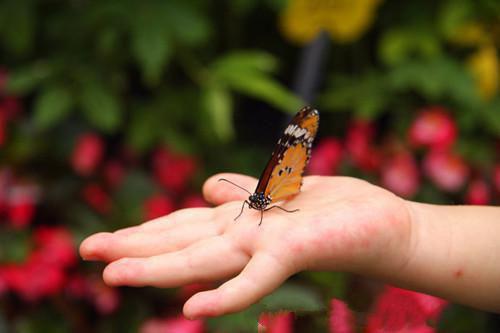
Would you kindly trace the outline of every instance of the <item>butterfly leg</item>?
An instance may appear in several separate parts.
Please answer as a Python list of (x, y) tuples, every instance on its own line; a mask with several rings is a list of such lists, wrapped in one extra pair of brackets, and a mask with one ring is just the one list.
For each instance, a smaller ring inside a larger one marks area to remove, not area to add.
[(299, 209), (292, 210), (288, 210), (280, 206), (275, 205), (265, 209), (265, 211), (266, 211), (270, 210), (274, 208), (278, 208), (286, 212), (291, 213), (299, 211)]
[(262, 223), (263, 219), (263, 214), (264, 210), (260, 210), (261, 212), (261, 216), (260, 221), (258, 225), (259, 227)]
[(245, 204), (248, 204), (249, 206), (249, 203), (246, 199), (243, 203), (242, 208), (241, 206), (241, 210), (238, 216), (234, 218), (234, 222), (235, 221), (242, 215), (244, 208)]

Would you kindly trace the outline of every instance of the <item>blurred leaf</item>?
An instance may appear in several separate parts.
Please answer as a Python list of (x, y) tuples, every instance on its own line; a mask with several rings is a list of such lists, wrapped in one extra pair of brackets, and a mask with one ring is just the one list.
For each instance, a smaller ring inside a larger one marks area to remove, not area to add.
[(217, 60), (213, 65), (213, 68), (216, 74), (223, 77), (226, 75), (232, 76), (236, 72), (242, 74), (260, 72), (270, 73), (275, 71), (277, 67), (277, 61), (271, 54), (257, 51), (238, 51), (225, 55)]
[(204, 88), (202, 101), (205, 109), (208, 114), (215, 132), (219, 139), (226, 142), (234, 136), (232, 109), (232, 103), (231, 96), (226, 88), (216, 84), (212, 84)]
[(168, 17), (161, 7), (159, 2), (151, 1), (145, 1), (137, 4), (136, 11), (133, 15), (131, 38), (132, 53), (141, 67), (145, 81), (152, 86), (158, 83), (162, 73), (171, 56), (172, 52), (171, 34), (168, 28)]
[(360, 117), (371, 119), (377, 116), (385, 110), (393, 97), (392, 92), (389, 88), (385, 76), (379, 73), (368, 73), (360, 77), (349, 78), (337, 76), (332, 81), (327, 91), (321, 98), (321, 102), (326, 109), (340, 110), (344, 111), (348, 110), (352, 110)]
[(99, 129), (106, 132), (112, 132), (117, 129), (121, 122), (121, 106), (117, 97), (103, 84), (97, 80), (93, 79), (87, 79), (83, 83), (80, 99), (82, 110), (88, 121)]
[(241, 75), (241, 73), (234, 72), (233, 74), (229, 74), (224, 77), (224, 82), (233, 89), (245, 95), (247, 95), (266, 102), (283, 111), (293, 114), (304, 104), (300, 99), (272, 78), (266, 75), (260, 74), (258, 72), (252, 73), (246, 73), (246, 75)]
[(310, 289), (304, 286), (295, 285), (287, 282), (271, 294), (263, 298), (259, 303), (262, 304), (266, 311), (274, 311), (287, 310), (295, 312), (311, 312), (322, 311), (325, 307), (318, 294)]
[(379, 45), (379, 55), (386, 64), (393, 65), (400, 63), (413, 57), (418, 57), (429, 58), (437, 55), (440, 51), (440, 46), (439, 42), (430, 31), (426, 30), (421, 31), (414, 29), (393, 29), (395, 30), (390, 30), (384, 34)]
[(159, 120), (158, 113), (148, 108), (142, 107), (133, 109), (132, 118), (129, 124), (127, 139), (128, 143), (136, 150), (139, 152), (143, 152), (151, 148), (161, 138), (162, 124)]
[(37, 62), (32, 65), (23, 67), (17, 70), (8, 73), (8, 79), (6, 89), (8, 92), (18, 94), (25, 94), (31, 92), (35, 88), (45, 79), (51, 74), (51, 69), (49, 65), (45, 63), (41, 62)]
[(449, 0), (441, 2), (441, 7), (439, 11), (439, 15), (438, 24), (440, 31), (444, 36), (448, 38), (453, 37), (457, 33), (457, 29), (462, 26), (470, 20), (473, 12), (472, 3), (469, 1), (459, 0), (461, 1), (453, 0)]
[(258, 307), (254, 305), (247, 309), (234, 314), (226, 315), (214, 318), (209, 318), (207, 321), (208, 327), (212, 330), (217, 332), (228, 333), (232, 332), (247, 333), (245, 332), (251, 333), (256, 332), (258, 320), (261, 312)]
[(70, 326), (66, 317), (48, 305), (34, 307), (34, 311), (30, 311), (27, 316), (16, 318), (14, 332), (19, 333), (67, 333), (71, 332)]
[(116, 210), (120, 215), (122, 221), (117, 221), (117, 225), (113, 226), (116, 228), (120, 228), (126, 225), (131, 225), (136, 224), (143, 219), (143, 204), (144, 200), (155, 192), (156, 187), (152, 179), (145, 173), (139, 170), (132, 170), (127, 175), (120, 187), (116, 192), (115, 203), (116, 201)]
[(316, 285), (328, 290), (328, 294), (322, 296), (326, 296), (329, 298), (334, 297), (341, 298), (345, 298), (347, 289), (347, 276), (345, 273), (333, 272), (304, 272), (300, 274), (304, 275), (311, 281)]
[(500, 135), (500, 97), (498, 97), (484, 108), (479, 110), (481, 116), (482, 122), (482, 127), (487, 129), (490, 133), (498, 138)]
[(7, 230), (3, 229), (0, 233), (0, 262), (7, 262), (11, 263), (18, 262), (23, 262), (29, 252), (31, 245), (28, 235), (27, 231)]
[(285, 88), (269, 75), (276, 67), (276, 62), (274, 58), (268, 54), (260, 52), (241, 51), (229, 54), (219, 59), (211, 66), (213, 75), (217, 81), (238, 92), (264, 101), (286, 112), (294, 114), (303, 104), (301, 100)]
[(64, 118), (70, 112), (73, 102), (72, 96), (67, 87), (60, 85), (53, 85), (46, 88), (40, 93), (36, 100), (34, 108), (34, 121), (36, 126), (43, 129), (48, 128), (56, 124)]
[(198, 45), (207, 41), (211, 34), (211, 26), (205, 15), (199, 12), (192, 3), (180, 1), (165, 1), (166, 8), (164, 9), (166, 14), (168, 14), (168, 21), (171, 31), (179, 42), (192, 46)]
[(480, 102), (479, 98), (475, 92), (474, 83), (471, 76), (462, 64), (458, 63), (450, 58), (440, 57), (423, 61), (409, 61), (393, 68), (388, 75), (388, 81), (391, 87), (397, 91), (415, 91), (421, 94), (431, 102), (435, 102), (440, 99), (449, 98), (462, 107), (476, 108)]
[(25, 0), (5, 0), (0, 3), (0, 36), (3, 40), (5, 46), (13, 53), (20, 55), (25, 55), (32, 49), (36, 21), (35, 8), (35, 4), (33, 1)]

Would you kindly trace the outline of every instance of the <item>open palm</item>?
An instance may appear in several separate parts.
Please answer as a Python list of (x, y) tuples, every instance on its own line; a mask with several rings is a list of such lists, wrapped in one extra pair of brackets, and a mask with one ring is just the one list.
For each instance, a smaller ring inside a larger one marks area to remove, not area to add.
[[(410, 243), (410, 221), (405, 201), (385, 190), (358, 179), (343, 177), (325, 177), (313, 176), (305, 177), (302, 191), (295, 197), (279, 204), (288, 210), (299, 209), (296, 213), (289, 213), (276, 209), (264, 213), (263, 224), (258, 226), (261, 212), (247, 209), (235, 223), (234, 219), (240, 211), (242, 202), (249, 195), (228, 183), (216, 182), (220, 178), (225, 178), (253, 191), (257, 181), (251, 177), (234, 174), (221, 174), (208, 179), (203, 189), (206, 200), (218, 206), (211, 208), (194, 208), (181, 210), (138, 226), (120, 230), (113, 233), (101, 233), (90, 236), (82, 243), (80, 251), (83, 258), (90, 260), (101, 260), (109, 263), (103, 274), (105, 282), (112, 285), (176, 287), (195, 282), (214, 281), (226, 281), (216, 289), (197, 293), (186, 302), (183, 313), (190, 318), (221, 315), (242, 310), (274, 290), (290, 276), (302, 270), (331, 270), (364, 273), (376, 273), (381, 260), (390, 261), (390, 254), (408, 250)], [(395, 267), (405, 265), (404, 256), (400, 255), (390, 264)]]

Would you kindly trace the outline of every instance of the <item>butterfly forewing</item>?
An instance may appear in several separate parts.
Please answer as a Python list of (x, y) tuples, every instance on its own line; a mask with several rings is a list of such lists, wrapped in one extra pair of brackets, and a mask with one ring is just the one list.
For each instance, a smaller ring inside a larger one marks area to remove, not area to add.
[(260, 178), (256, 191), (258, 193), (264, 193), (266, 197), (270, 197), (272, 202), (283, 200), (299, 192), (301, 186), (303, 173), (310, 157), (312, 143), (317, 132), (319, 124), (319, 113), (314, 109), (309, 107), (305, 107), (299, 111), (286, 128)]

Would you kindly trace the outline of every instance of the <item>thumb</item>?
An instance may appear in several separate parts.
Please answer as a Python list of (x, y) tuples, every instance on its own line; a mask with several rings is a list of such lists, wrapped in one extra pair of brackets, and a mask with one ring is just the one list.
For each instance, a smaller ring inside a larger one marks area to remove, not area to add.
[[(244, 189), (252, 193), (257, 183), (256, 179), (252, 177), (244, 175), (232, 173), (221, 173), (213, 176), (206, 180), (203, 186), (203, 195), (207, 201), (216, 205), (222, 204), (226, 202), (247, 199), (249, 195)], [(228, 181), (220, 181), (220, 179), (224, 179)], [(236, 183), (236, 186), (228, 182)]]

